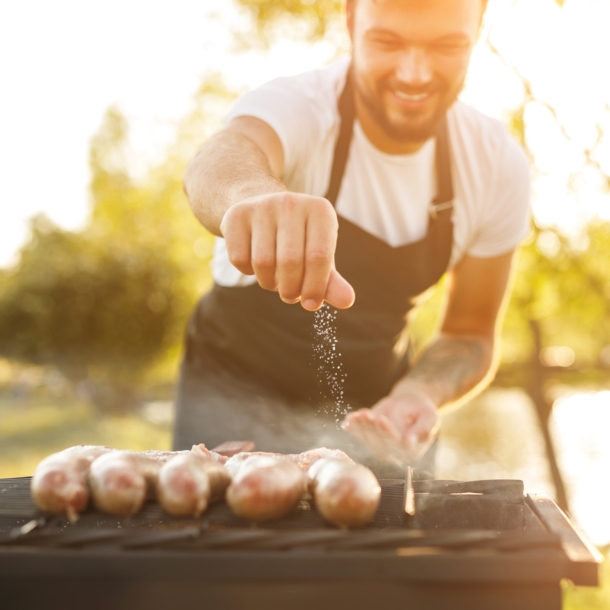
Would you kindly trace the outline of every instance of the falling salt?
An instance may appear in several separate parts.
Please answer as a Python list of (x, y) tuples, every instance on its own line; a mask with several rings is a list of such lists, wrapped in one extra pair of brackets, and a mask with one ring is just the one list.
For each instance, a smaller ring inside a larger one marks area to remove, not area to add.
[(347, 374), (342, 371), (341, 353), (338, 349), (338, 344), (336, 322), (337, 310), (329, 307), (325, 302), (320, 309), (315, 312), (313, 326), (315, 332), (313, 350), (316, 367), (317, 380), (323, 396), (329, 402), (320, 407), (321, 411), (333, 418), (337, 425), (341, 422), (350, 409), (344, 399), (344, 385)]

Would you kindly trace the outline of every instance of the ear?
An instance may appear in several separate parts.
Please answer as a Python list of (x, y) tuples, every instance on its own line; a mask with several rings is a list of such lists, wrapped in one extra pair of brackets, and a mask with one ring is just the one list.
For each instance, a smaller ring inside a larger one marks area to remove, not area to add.
[(353, 32), (355, 12), (355, 0), (346, 0), (345, 11), (346, 25), (350, 38), (353, 43)]

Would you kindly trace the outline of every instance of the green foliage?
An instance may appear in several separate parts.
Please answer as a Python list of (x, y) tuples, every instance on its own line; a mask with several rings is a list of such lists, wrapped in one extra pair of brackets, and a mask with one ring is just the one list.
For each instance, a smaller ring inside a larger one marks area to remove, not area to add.
[(610, 547), (603, 550), (605, 558), (604, 563), (600, 570), (600, 587), (575, 587), (569, 582), (563, 582), (563, 610), (607, 610), (610, 606)]
[(182, 190), (182, 177), (187, 163), (208, 135), (218, 127), (218, 119), (234, 97), (217, 77), (209, 77), (196, 95), (195, 108), (177, 127), (176, 141), (159, 164), (148, 169), (142, 177), (136, 178), (130, 166), (132, 156), (129, 146), (128, 122), (116, 108), (109, 109), (99, 131), (91, 142), (90, 155), (92, 212), (90, 223), (83, 231), (76, 233), (59, 230), (41, 216), (32, 222), (31, 239), (23, 250), (18, 267), (0, 274), (0, 355), (24, 362), (55, 366), (74, 382), (85, 381), (89, 397), (101, 408), (119, 410), (135, 405), (136, 388), (150, 369), (170, 356), (176, 357), (187, 317), (195, 301), (210, 281), (208, 264), (211, 255), (212, 239), (194, 219)]
[(311, 40), (323, 38), (331, 24), (335, 22), (341, 13), (343, 0), (237, 0), (238, 4), (247, 9), (255, 25), (258, 36), (266, 41), (274, 28), (279, 22), (285, 21), (287, 18), (307, 24), (307, 29), (306, 37)]
[(576, 352), (576, 365), (580, 367), (594, 367), (598, 365), (601, 350), (610, 343), (610, 278), (605, 262), (610, 259), (610, 223), (598, 221), (588, 225), (576, 244), (552, 229), (535, 229), (531, 239), (521, 248), (513, 293), (505, 321), (504, 342), (504, 355), (507, 362), (525, 362), (531, 347), (529, 321), (538, 321), (542, 332), (543, 345), (563, 345), (571, 347)]
[[(111, 384), (129, 395), (128, 389), (141, 378), (147, 367), (167, 349), (172, 339), (177, 316), (181, 312), (183, 296), (176, 288), (181, 270), (158, 249), (134, 245), (116, 236), (101, 234), (91, 230), (78, 234), (61, 231), (39, 217), (32, 222), (32, 238), (22, 252), (18, 272), (5, 279), (0, 297), (0, 354), (17, 360), (56, 367), (72, 381), (89, 380), (97, 384)], [(116, 393), (107, 393), (110, 407), (115, 407)]]

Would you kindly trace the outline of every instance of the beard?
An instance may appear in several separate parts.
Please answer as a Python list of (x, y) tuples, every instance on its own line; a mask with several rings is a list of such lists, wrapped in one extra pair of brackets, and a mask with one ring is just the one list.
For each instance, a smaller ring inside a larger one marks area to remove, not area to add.
[[(438, 77), (434, 77), (431, 82), (421, 87), (409, 87), (392, 77), (388, 77), (379, 81), (368, 87), (360, 82), (356, 71), (354, 77), (357, 95), (376, 123), (391, 140), (402, 142), (423, 142), (435, 135), (438, 126), (448, 110), (455, 101), (463, 85), (463, 81), (451, 85)], [(432, 106), (427, 109), (417, 109), (397, 108), (392, 110), (387, 107), (387, 95), (393, 95), (394, 90), (412, 95), (425, 94), (435, 95), (436, 99), (432, 101)]]

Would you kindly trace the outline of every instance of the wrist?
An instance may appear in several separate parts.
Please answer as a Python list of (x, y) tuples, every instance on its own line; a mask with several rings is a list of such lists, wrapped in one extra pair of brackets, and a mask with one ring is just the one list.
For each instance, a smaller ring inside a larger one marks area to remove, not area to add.
[(426, 384), (413, 380), (412, 380), (407, 377), (399, 381), (394, 387), (390, 393), (390, 396), (401, 398), (413, 397), (421, 400), (437, 409), (442, 405), (442, 399), (430, 384)]

